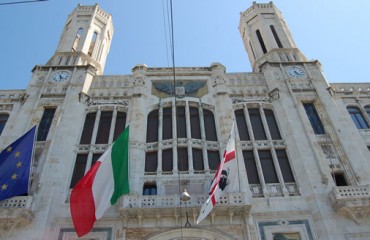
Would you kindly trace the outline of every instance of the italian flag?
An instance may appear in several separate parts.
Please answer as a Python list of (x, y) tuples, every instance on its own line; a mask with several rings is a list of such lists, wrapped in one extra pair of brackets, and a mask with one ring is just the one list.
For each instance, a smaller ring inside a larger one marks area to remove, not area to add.
[(70, 198), (70, 206), (73, 223), (77, 234), (80, 237), (90, 232), (96, 220), (100, 219), (108, 208), (117, 202), (118, 198), (124, 194), (129, 193), (128, 167), (129, 137), (129, 126), (124, 131), (91, 168), (72, 190)]

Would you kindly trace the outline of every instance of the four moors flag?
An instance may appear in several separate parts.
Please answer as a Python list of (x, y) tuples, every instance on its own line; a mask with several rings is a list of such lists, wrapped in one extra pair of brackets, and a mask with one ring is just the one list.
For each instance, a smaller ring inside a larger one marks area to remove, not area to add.
[(212, 182), (208, 198), (201, 208), (199, 216), (197, 220), (197, 224), (203, 220), (212, 211), (213, 207), (220, 199), (224, 192), (233, 192), (238, 189), (238, 184), (237, 179), (238, 173), (236, 155), (235, 142), (234, 123), (232, 126), (230, 135), (226, 149), (224, 153), (223, 158), (219, 164), (216, 172)]
[(96, 220), (100, 219), (108, 208), (117, 202), (118, 198), (124, 194), (129, 193), (128, 159), (129, 145), (129, 126), (124, 131), (91, 168), (72, 190), (70, 200), (70, 206), (73, 223), (77, 234), (80, 237), (90, 232)]

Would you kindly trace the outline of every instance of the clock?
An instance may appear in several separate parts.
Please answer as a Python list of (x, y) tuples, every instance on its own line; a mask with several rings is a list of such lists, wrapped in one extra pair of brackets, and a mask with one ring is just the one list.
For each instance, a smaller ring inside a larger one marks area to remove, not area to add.
[(292, 67), (291, 67), (287, 69), (287, 73), (290, 77), (299, 78), (304, 76), (305, 74), (304, 70), (298, 67), (294, 67), (296, 66)]
[(68, 71), (58, 71), (53, 74), (51, 79), (53, 80), (51, 81), (58, 82), (62, 82), (66, 80), (70, 77), (71, 73)]

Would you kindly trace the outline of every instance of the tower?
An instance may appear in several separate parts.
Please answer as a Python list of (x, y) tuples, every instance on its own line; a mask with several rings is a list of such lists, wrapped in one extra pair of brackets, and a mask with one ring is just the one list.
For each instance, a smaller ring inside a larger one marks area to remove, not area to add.
[(84, 6), (78, 5), (74, 11), (69, 16), (66, 22), (55, 53), (46, 65), (56, 66), (90, 65), (96, 68), (97, 74), (102, 74), (103, 72), (106, 60), (109, 50), (114, 30), (112, 22), (112, 17), (103, 10), (97, 4), (93, 6)]
[(296, 47), (295, 43), (287, 25), (281, 13), (272, 2), (264, 4), (258, 4), (253, 1), (253, 5), (245, 11), (241, 13), (239, 28), (244, 46), (248, 54), (253, 71), (258, 72), (262, 64), (267, 61), (272, 62), (296, 62), (305, 61), (306, 59), (302, 53)]

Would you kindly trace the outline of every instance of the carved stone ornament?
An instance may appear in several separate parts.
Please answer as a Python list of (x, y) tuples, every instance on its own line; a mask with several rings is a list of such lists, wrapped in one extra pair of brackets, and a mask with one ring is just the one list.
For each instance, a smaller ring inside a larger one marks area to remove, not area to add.
[(9, 239), (9, 237), (15, 230), (17, 228), (23, 227), (27, 225), (31, 222), (34, 217), (34, 216), (33, 212), (29, 209), (15, 208), (0, 208), (0, 233), (1, 239)]

